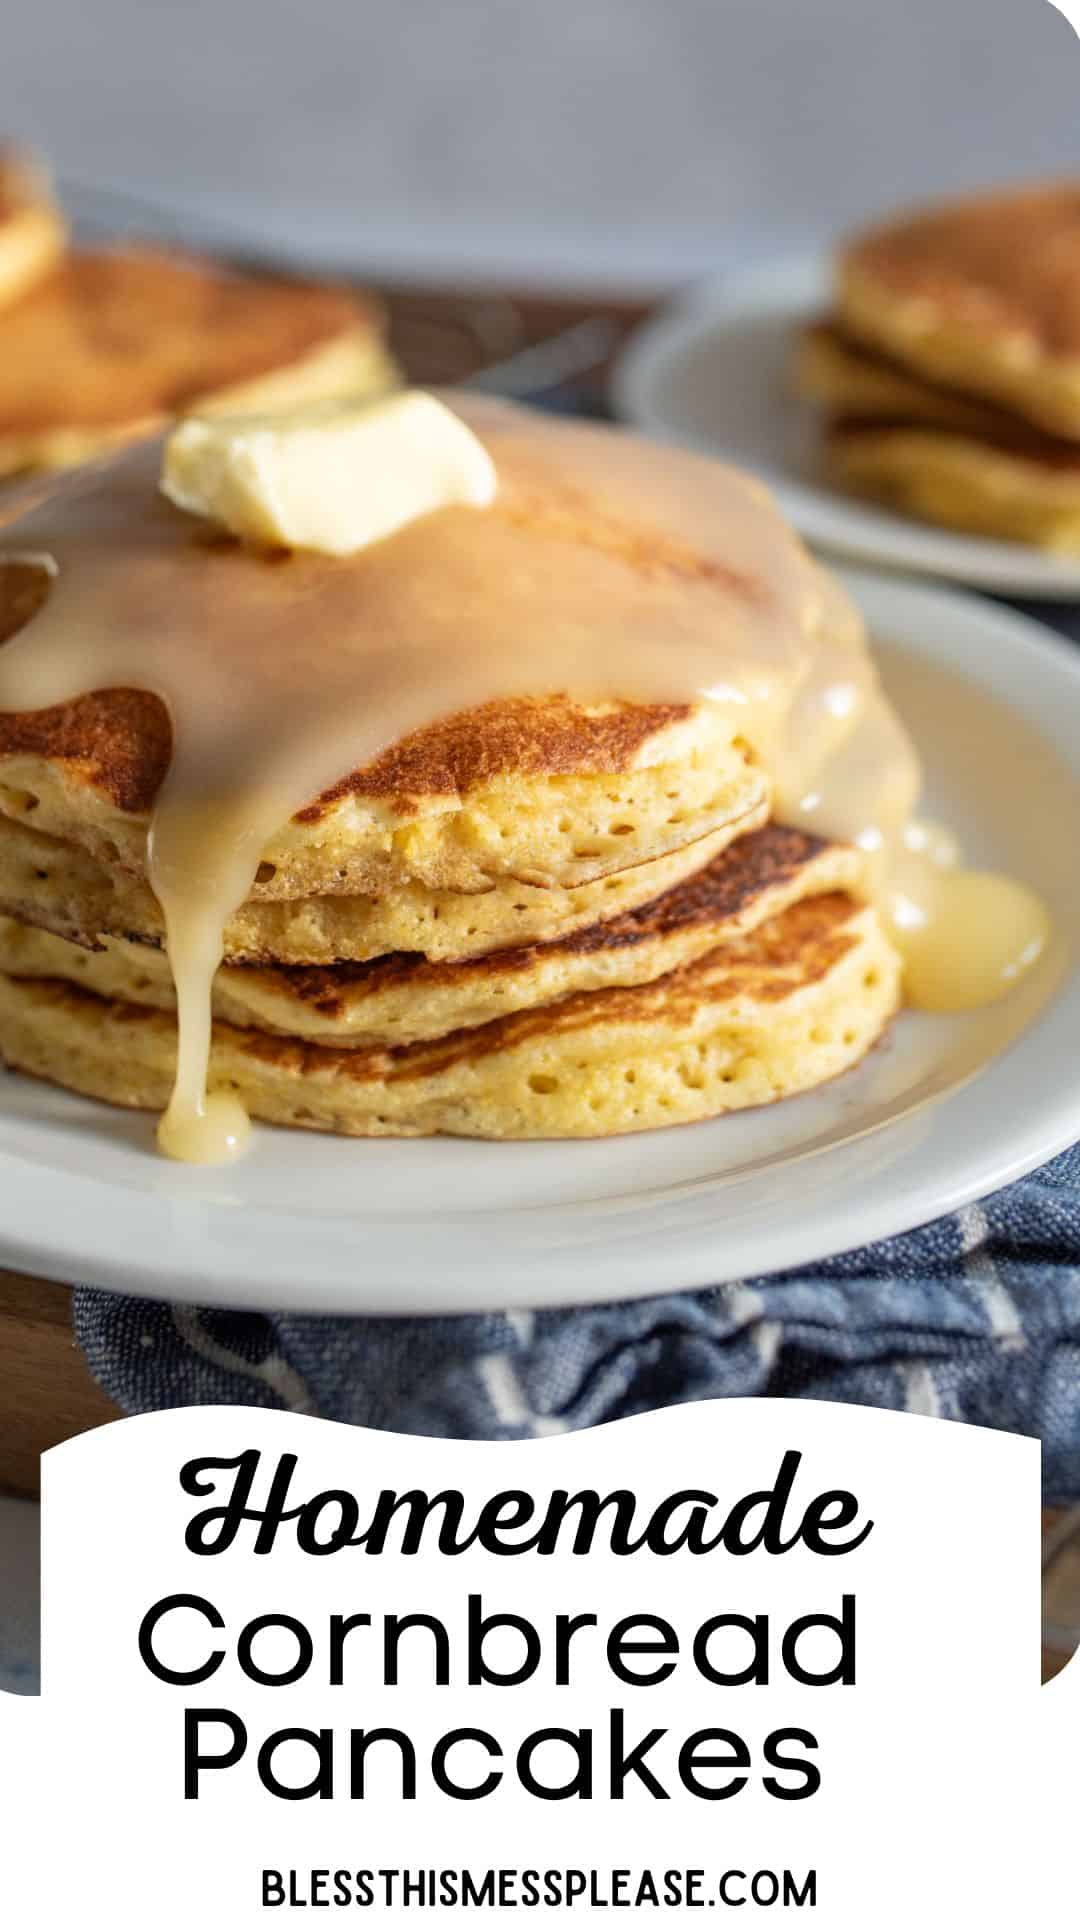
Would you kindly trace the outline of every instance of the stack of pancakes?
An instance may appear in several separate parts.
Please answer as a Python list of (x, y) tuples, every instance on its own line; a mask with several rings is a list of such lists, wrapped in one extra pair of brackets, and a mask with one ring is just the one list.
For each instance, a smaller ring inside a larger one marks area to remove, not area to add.
[(192, 410), (256, 411), (384, 390), (395, 379), (375, 302), (336, 287), (232, 271), (206, 260), (143, 246), (90, 251), (67, 250), (64, 223), (37, 171), (10, 149), (0, 149), (0, 475), (71, 465), (150, 429), (164, 417)]
[[(216, 983), (210, 1086), (238, 1091), (253, 1116), (284, 1125), (366, 1135), (451, 1133), (500, 1139), (604, 1135), (687, 1121), (780, 1098), (815, 1085), (854, 1064), (880, 1035), (897, 1006), (899, 964), (874, 911), (860, 896), (860, 858), (854, 851), (769, 822), (770, 786), (744, 742), (726, 737), (709, 706), (583, 705), (566, 697), (496, 701), (413, 734), (302, 811), (267, 845), (252, 894), (226, 926), (226, 959)], [(145, 878), (146, 822), (169, 758), (169, 724), (155, 699), (131, 692), (97, 694), (39, 715), (0, 715), (0, 1026), (0, 1049), (10, 1066), (118, 1104), (160, 1110), (168, 1101), (175, 1061), (174, 998), (159, 908)], [(8, 568), (8, 626), (23, 618)]]
[(798, 344), (797, 378), (802, 392), (826, 410), (826, 462), (832, 478), (849, 490), (953, 529), (1021, 541), (1064, 552), (1080, 552), (1080, 185), (1069, 183), (974, 198), (902, 217), (856, 238), (839, 255), (835, 314), (805, 331)]

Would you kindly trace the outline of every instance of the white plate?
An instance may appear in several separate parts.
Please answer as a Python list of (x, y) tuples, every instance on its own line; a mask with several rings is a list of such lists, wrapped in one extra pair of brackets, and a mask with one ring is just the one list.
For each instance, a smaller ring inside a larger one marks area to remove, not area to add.
[(832, 1086), (755, 1113), (607, 1142), (495, 1145), (457, 1141), (354, 1141), (259, 1129), (252, 1157), (225, 1172), (182, 1168), (154, 1156), (150, 1123), (12, 1075), (0, 1079), (0, 1262), (54, 1277), (211, 1304), (317, 1311), (437, 1312), (566, 1304), (657, 1292), (777, 1270), (911, 1227), (1006, 1183), (1080, 1136), (1080, 913), (1075, 841), (1080, 812), (1080, 654), (1029, 621), (967, 597), (871, 574), (849, 579), (872, 624), (885, 676), (926, 757), (929, 811), (957, 829), (973, 858), (1026, 876), (1049, 901), (1058, 927), (1052, 952), (1020, 991), (996, 1007), (958, 1018), (904, 1015), (871, 1059)]
[(1046, 599), (1080, 599), (1080, 560), (1045, 554), (1019, 543), (948, 533), (830, 490), (820, 476), (820, 420), (815, 411), (792, 393), (791, 338), (799, 325), (828, 307), (830, 274), (827, 262), (820, 258), (784, 263), (727, 278), (666, 309), (634, 335), (613, 374), (613, 401), (620, 414), (652, 435), (725, 456), (758, 473), (773, 488), (787, 516), (809, 541), (849, 559), (959, 581), (1003, 594)]

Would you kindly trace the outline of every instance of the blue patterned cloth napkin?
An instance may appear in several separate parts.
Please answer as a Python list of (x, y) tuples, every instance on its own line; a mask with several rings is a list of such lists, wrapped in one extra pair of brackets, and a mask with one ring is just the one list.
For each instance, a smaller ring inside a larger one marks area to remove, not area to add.
[(201, 1311), (83, 1290), (75, 1296), (75, 1329), (91, 1367), (107, 1391), (129, 1412), (222, 1402), (285, 1408), (376, 1428), (466, 1438), (525, 1438), (563, 1432), (663, 1406), (707, 1398), (760, 1395), (813, 1397), (908, 1410), (1041, 1437), (1046, 1501), (1080, 1501), (1080, 1146), (980, 1204), (903, 1236), (780, 1275), (628, 1303), (571, 1309), (399, 1320)]

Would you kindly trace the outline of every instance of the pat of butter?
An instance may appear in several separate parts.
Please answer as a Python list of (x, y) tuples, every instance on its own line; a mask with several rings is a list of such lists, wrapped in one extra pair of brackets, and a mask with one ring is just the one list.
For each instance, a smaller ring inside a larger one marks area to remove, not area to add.
[(488, 451), (457, 415), (430, 394), (409, 391), (372, 403), (343, 403), (278, 416), (189, 418), (167, 438), (160, 485), (167, 497), (181, 509), (215, 522), (242, 540), (345, 556), (385, 538), (418, 517), (450, 505), (488, 506), (497, 493), (495, 468)]

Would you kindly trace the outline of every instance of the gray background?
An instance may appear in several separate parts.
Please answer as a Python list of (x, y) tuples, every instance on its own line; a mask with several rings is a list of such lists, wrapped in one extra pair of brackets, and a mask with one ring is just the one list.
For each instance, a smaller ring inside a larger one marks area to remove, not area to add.
[(3, 122), (46, 150), (61, 175), (124, 186), (319, 258), (388, 266), (448, 263), (629, 280), (690, 274), (766, 246), (803, 245), (872, 208), (943, 187), (1080, 167), (1080, 42), (1048, 0), (520, 0), (21, 0), (6, 0), (0, 73)]

